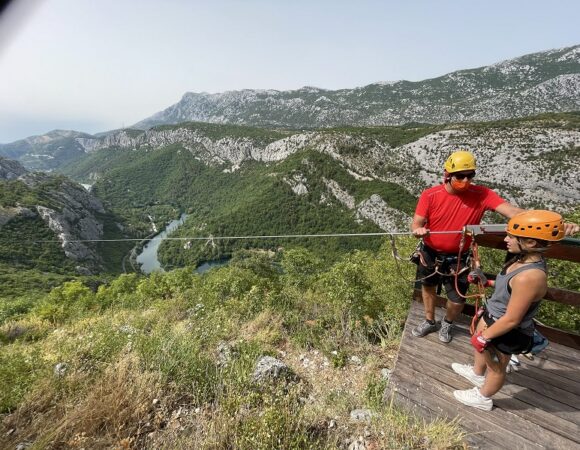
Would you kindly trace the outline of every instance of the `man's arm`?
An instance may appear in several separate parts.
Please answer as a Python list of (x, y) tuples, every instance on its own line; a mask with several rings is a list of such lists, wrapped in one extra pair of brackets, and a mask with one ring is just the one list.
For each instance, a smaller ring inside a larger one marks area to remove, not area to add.
[(518, 214), (525, 211), (525, 210), (517, 207), (508, 202), (505, 202), (496, 207), (495, 211), (500, 214), (509, 219)]
[[(495, 211), (509, 219), (517, 214), (526, 211), (513, 205), (508, 202), (504, 202), (497, 207)], [(565, 222), (564, 225), (565, 236), (571, 236), (580, 232), (580, 227), (578, 224), (571, 222)]]
[(414, 236), (419, 238), (425, 236), (429, 234), (429, 230), (425, 226), (427, 222), (426, 218), (417, 214), (415, 214), (412, 221), (411, 226), (411, 230)]

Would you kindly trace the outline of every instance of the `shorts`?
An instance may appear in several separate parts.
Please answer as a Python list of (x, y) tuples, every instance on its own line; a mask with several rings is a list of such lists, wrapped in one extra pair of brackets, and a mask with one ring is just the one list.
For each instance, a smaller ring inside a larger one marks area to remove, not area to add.
[[(427, 265), (426, 267), (419, 262), (417, 272), (417, 279), (421, 279), (422, 286), (436, 286), (441, 285), (445, 290), (448, 299), (452, 302), (458, 304), (462, 304), (466, 302), (464, 297), (468, 290), (469, 284), (467, 280), (468, 270), (463, 271), (457, 278), (457, 290), (455, 285), (456, 275), (450, 274), (445, 276), (435, 272), (435, 262), (436, 258), (443, 261), (438, 268), (438, 272), (445, 273), (450, 273), (451, 269), (456, 270), (457, 264), (457, 255), (443, 254), (438, 253), (433, 249), (423, 244), (421, 248), (423, 258)], [(467, 252), (461, 262), (460, 267), (462, 268), (466, 266)]]
[[(533, 342), (533, 336), (530, 336), (524, 333), (520, 330), (516, 328), (511, 330), (508, 332), (491, 340), (491, 344), (502, 353), (509, 355), (516, 354), (527, 353), (531, 350)], [(487, 326), (491, 326), (496, 320), (490, 316), (486, 310), (482, 317), (484, 320)]]

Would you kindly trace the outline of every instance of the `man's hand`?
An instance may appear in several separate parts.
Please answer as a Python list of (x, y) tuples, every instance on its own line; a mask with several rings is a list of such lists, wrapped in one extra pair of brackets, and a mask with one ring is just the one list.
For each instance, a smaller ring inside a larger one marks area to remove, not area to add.
[(475, 350), (481, 353), (486, 349), (490, 342), (491, 341), (483, 337), (480, 331), (478, 331), (478, 332), (471, 336), (471, 343)]
[(421, 238), (428, 235), (430, 230), (425, 227), (419, 227), (413, 230), (412, 229), (412, 233), (415, 237), (420, 238)]
[(473, 270), (468, 274), (467, 279), (468, 283), (476, 284), (480, 282), (485, 287), (491, 287), (492, 285), (492, 281), (487, 279), (483, 272), (480, 268), (478, 268)]
[(577, 224), (570, 222), (564, 222), (564, 227), (565, 235), (568, 236), (572, 236), (572, 235), (580, 232), (580, 226)]
[(425, 227), (427, 224), (427, 220), (425, 217), (415, 214), (412, 222), (410, 228), (413, 235), (418, 238), (421, 238), (429, 234), (429, 230)]

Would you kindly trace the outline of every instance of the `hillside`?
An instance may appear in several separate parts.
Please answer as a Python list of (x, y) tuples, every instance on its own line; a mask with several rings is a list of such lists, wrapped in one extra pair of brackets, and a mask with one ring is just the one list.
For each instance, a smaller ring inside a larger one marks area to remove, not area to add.
[(55, 130), (43, 135), (30, 137), (8, 144), (0, 144), (0, 157), (16, 160), (26, 167), (28, 170), (37, 171), (50, 171), (67, 162), (73, 161), (85, 155), (85, 150), (81, 144), (77, 141), (78, 138), (91, 137), (91, 135), (85, 133), (67, 130)]
[(17, 162), (0, 158), (0, 294), (15, 295), (23, 289), (47, 288), (54, 285), (55, 280), (70, 279), (70, 275), (91, 275), (114, 267), (118, 273), (121, 268), (120, 260), (124, 255), (118, 253), (124, 246), (91, 243), (82, 241), (109, 238), (121, 235), (113, 216), (104, 209), (101, 201), (78, 184), (67, 179), (63, 176), (29, 172)]
[[(580, 175), (577, 163), (580, 146), (580, 120), (577, 113), (543, 115), (506, 121), (433, 125), (411, 125), (396, 127), (343, 127), (315, 131), (293, 130), (273, 130), (243, 126), (193, 123), (160, 126), (147, 131), (122, 130), (97, 137), (77, 137), (75, 141), (84, 150), (81, 157), (58, 166), (57, 170), (79, 181), (93, 185), (93, 191), (119, 219), (109, 222), (114, 233), (145, 237), (185, 211), (190, 216), (175, 236), (272, 235), (406, 230), (417, 198), (422, 189), (439, 182), (445, 157), (458, 148), (467, 148), (474, 152), (479, 162), (477, 181), (494, 188), (507, 199), (523, 207), (545, 207), (568, 213), (575, 211), (580, 200)], [(270, 248), (293, 245), (290, 240), (234, 241), (163, 243), (160, 253), (166, 267), (193, 264), (229, 256), (235, 249), (243, 247)], [(379, 241), (349, 239), (303, 242), (303, 246), (333, 257), (354, 248), (376, 249)], [(116, 248), (117, 267), (124, 255)], [(122, 224), (122, 234), (116, 223)]]
[[(439, 181), (445, 157), (457, 148), (469, 148), (479, 160), (478, 180), (498, 190), (501, 195), (521, 206), (554, 208), (563, 212), (574, 211), (580, 199), (580, 178), (577, 163), (580, 146), (580, 121), (577, 114), (561, 114), (498, 122), (425, 126), (340, 128), (316, 131), (281, 131), (223, 125), (192, 123), (159, 127), (146, 131), (120, 131), (99, 139), (81, 139), (88, 152), (86, 157), (59, 169), (76, 180), (94, 183), (93, 191), (137, 233), (148, 235), (153, 220), (158, 230), (182, 212), (189, 212), (189, 218), (175, 236), (274, 235), (285, 234), (406, 230), (418, 195), (422, 189)], [(274, 248), (278, 245), (288, 245), (289, 241), (221, 242), (214, 246), (192, 243), (164, 243), (160, 250), (165, 264), (196, 264), (204, 260), (224, 257), (240, 246)], [(376, 244), (349, 239), (323, 243), (330, 254), (358, 246), (376, 249)], [(313, 250), (318, 243), (305, 244)]]
[[(342, 126), (359, 126), (363, 127), (425, 123), (440, 124), (467, 122), (484, 122), (526, 117), (552, 112), (580, 111), (580, 45), (535, 53), (484, 67), (458, 71), (437, 78), (415, 82), (403, 81), (388, 83), (377, 83), (362, 87), (333, 91), (310, 87), (289, 91), (244, 90), (213, 94), (187, 92), (178, 103), (134, 125), (138, 129), (148, 129), (158, 125), (180, 123), (194, 121), (198, 122), (292, 129), (315, 129)], [(20, 162), (30, 170), (52, 170), (77, 160), (93, 149), (92, 142), (107, 140), (110, 135), (113, 141), (119, 139), (119, 130), (112, 130), (92, 136), (78, 131), (55, 130), (43, 135), (30, 137), (8, 144), (0, 144), (0, 155)], [(125, 130), (121, 135), (130, 140), (139, 133), (133, 130)]]
[[(0, 448), (14, 448), (24, 442), (43, 449), (80, 448), (172, 449), (179, 448), (243, 449), (432, 448), (464, 448), (457, 422), (437, 421), (429, 425), (383, 400), (409, 304), (415, 265), (397, 262), (390, 256), (390, 245), (385, 241), (377, 252), (353, 252), (328, 265), (306, 249), (279, 250), (275, 252), (240, 251), (227, 266), (199, 275), (187, 268), (144, 276), (126, 273), (94, 290), (77, 281), (65, 283), (38, 300), (26, 295), (0, 303)], [(579, 314), (572, 307), (544, 302), (539, 317), (542, 322), (568, 329), (579, 329)], [(578, 289), (578, 265), (550, 261), (557, 286)], [(504, 253), (484, 251), (485, 268), (491, 272), (502, 266)], [(398, 238), (401, 255), (409, 254), (417, 243), (414, 238)]]
[(244, 90), (212, 94), (187, 92), (179, 102), (133, 126), (137, 128), (147, 129), (159, 124), (175, 124), (188, 121), (239, 124), (273, 127), (308, 128), (330, 127), (342, 125), (374, 126), (381, 125), (399, 125), (412, 122), (439, 124), (468, 121), (488, 121), (530, 116), (542, 113), (580, 110), (580, 45), (566, 48), (536, 53), (505, 61), (489, 66), (458, 71), (436, 78), (417, 82), (403, 81), (373, 84), (353, 89), (329, 90), (307, 87), (292, 91), (258, 90)]
[[(0, 416), (0, 448), (13, 448), (22, 443), (45, 449), (72, 448), (103, 448), (152, 449), (166, 448), (261, 449), (283, 448), (320, 449), (346, 448), (360, 440), (381, 448), (417, 448), (424, 445), (460, 447), (461, 435), (456, 424), (443, 422), (427, 425), (382, 401), (410, 297), (410, 285), (401, 281), (386, 247), (378, 253), (357, 252), (328, 267), (306, 250), (287, 251), (268, 256), (264, 253), (248, 252), (239, 254), (229, 266), (198, 276), (185, 269), (146, 277), (123, 275), (94, 292), (79, 282), (65, 283), (35, 304), (19, 302), (20, 310), (0, 302)], [(414, 240), (400, 244), (409, 252)]]

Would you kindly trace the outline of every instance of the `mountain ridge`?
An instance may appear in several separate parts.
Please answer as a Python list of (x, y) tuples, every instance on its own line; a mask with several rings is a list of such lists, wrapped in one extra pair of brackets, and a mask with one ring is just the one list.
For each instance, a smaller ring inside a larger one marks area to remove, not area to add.
[(308, 87), (285, 91), (248, 89), (211, 94), (190, 92), (185, 93), (179, 102), (135, 124), (133, 128), (146, 129), (156, 125), (195, 121), (295, 128), (313, 128), (343, 125), (399, 125), (410, 122), (443, 123), (449, 122), (497, 120), (549, 112), (562, 112), (580, 109), (580, 46), (567, 47), (529, 54), (474, 69), (465, 69), (422, 81), (379, 82), (350, 89), (329, 90), (320, 88)]

